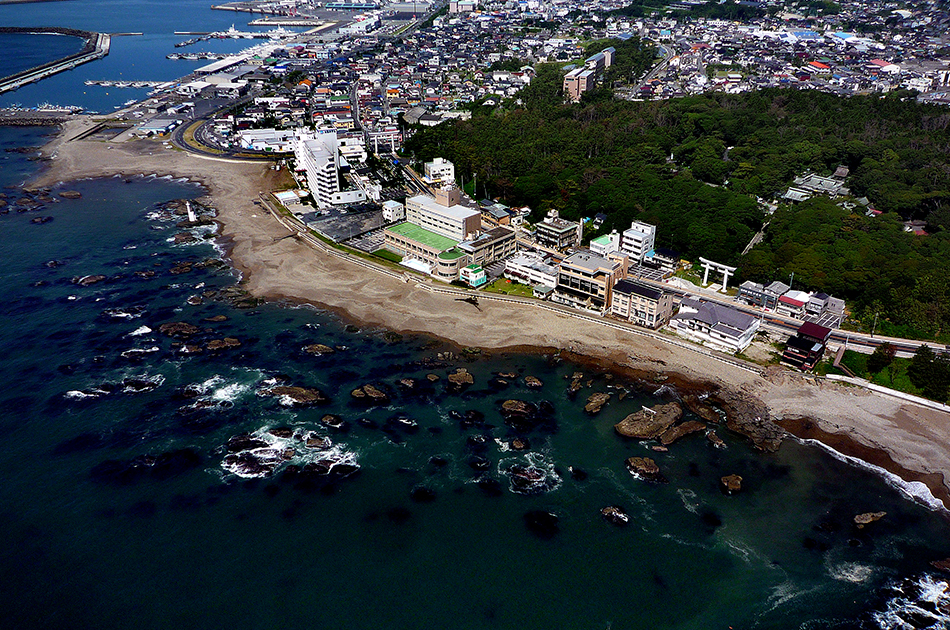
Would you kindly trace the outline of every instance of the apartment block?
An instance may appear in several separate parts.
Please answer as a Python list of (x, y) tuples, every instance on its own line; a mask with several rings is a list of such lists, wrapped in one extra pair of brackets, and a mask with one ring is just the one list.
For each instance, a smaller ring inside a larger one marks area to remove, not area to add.
[(653, 250), (655, 246), (656, 227), (646, 223), (638, 221), (633, 221), (629, 229), (625, 230), (622, 234), (620, 242), (620, 251), (628, 255), (635, 264), (642, 263), (647, 253)]
[(657, 287), (631, 279), (621, 279), (613, 287), (610, 309), (611, 314), (641, 326), (657, 329), (668, 322), (673, 313), (673, 295)]
[(614, 285), (626, 276), (628, 268), (628, 258), (622, 255), (612, 254), (605, 258), (589, 252), (577, 252), (561, 262), (558, 269), (557, 283), (551, 300), (573, 307), (604, 313), (609, 309)]

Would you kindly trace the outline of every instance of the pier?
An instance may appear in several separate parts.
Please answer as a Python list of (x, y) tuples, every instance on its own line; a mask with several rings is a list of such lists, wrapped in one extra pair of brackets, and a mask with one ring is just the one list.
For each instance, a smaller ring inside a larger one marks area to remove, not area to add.
[(104, 33), (97, 33), (56, 27), (46, 28), (7, 28), (0, 29), (0, 32), (14, 32), (40, 34), (58, 34), (79, 37), (85, 39), (85, 45), (81, 51), (72, 55), (11, 75), (0, 80), (0, 94), (17, 89), (21, 87), (67, 70), (71, 70), (79, 65), (108, 56), (111, 42), (111, 35)]

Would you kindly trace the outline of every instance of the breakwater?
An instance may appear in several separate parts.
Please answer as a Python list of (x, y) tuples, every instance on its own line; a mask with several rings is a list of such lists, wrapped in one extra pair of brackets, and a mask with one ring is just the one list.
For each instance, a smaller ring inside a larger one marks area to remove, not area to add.
[(58, 27), (35, 27), (31, 28), (11, 27), (0, 27), (0, 34), (11, 33), (56, 34), (80, 38), (84, 40), (83, 48), (77, 53), (11, 75), (0, 79), (0, 94), (17, 89), (22, 86), (70, 69), (82, 64), (104, 57), (109, 53), (111, 38), (110, 34)]

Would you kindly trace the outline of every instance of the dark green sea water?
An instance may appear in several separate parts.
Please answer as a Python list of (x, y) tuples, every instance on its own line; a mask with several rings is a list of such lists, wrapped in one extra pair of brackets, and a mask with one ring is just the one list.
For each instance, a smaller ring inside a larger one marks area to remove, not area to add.
[[(698, 433), (660, 453), (616, 437), (611, 426), (631, 411), (676, 397), (676, 391), (627, 381), (549, 355), (504, 354), (438, 361), (438, 353), (459, 350), (423, 336), (394, 337), (380, 328), (353, 328), (321, 309), (275, 304), (240, 309), (212, 296), (193, 306), (187, 298), (234, 285), (237, 279), (228, 266), (197, 266), (177, 275), (172, 268), (220, 257), (207, 230), (196, 230), (197, 244), (174, 245), (177, 218), (162, 210), (164, 202), (201, 195), (193, 184), (151, 178), (113, 179), (69, 183), (83, 198), (48, 203), (37, 211), (1, 215), (0, 383), (0, 522), (1, 628), (509, 628), (514, 629), (947, 627), (946, 616), (928, 612), (945, 582), (928, 564), (950, 555), (948, 522), (873, 473), (831, 457), (817, 447), (788, 441), (776, 455), (761, 455), (720, 427), (727, 449), (715, 449)], [(223, 468), (229, 439), (246, 433), (295, 449), (292, 459), (264, 478), (244, 479)], [(158, 327), (179, 320), (201, 327), (191, 344), (233, 336), (242, 345), (216, 353), (184, 354)], [(520, 434), (504, 424), (499, 403), (508, 398), (550, 403), (549, 421)], [(318, 388), (331, 399), (327, 405), (296, 409), (260, 392), (277, 381)], [(650, 484), (627, 473), (623, 461), (632, 455), (654, 456), (670, 483)], [(24, 154), (2, 152), (1, 185), (16, 185), (37, 168)], [(358, 464), (359, 471), (346, 479), (292, 471), (328, 457)], [(371, 382), (390, 392), (392, 402), (376, 409), (356, 405), (349, 391)], [(517, 493), (508, 471), (515, 465), (531, 466), (543, 478), (535, 494)], [(278, 440), (265, 432), (278, 426), (331, 440), (331, 450), (309, 449), (293, 438)], [(0, 128), (0, 148), (41, 144), (41, 130)], [(534, 510), (557, 516), (557, 531), (541, 535), (526, 527), (525, 515)], [(460, 393), (447, 390), (445, 377), (460, 366), (473, 373), (475, 384)], [(585, 397), (598, 390), (616, 394), (597, 417), (583, 413)], [(742, 474), (744, 491), (729, 498), (717, 489), (721, 475)], [(599, 510), (617, 504), (631, 516), (625, 528), (606, 523)], [(866, 511), (886, 511), (888, 516), (864, 530), (854, 529), (852, 517)], [(409, 393), (397, 381), (432, 373), (442, 380)], [(566, 378), (579, 369), (593, 382), (572, 400)], [(301, 349), (318, 342), (339, 350), (315, 358)], [(511, 452), (506, 443), (515, 436), (528, 438), (529, 452)], [(347, 424), (336, 430), (320, 421), (327, 414), (338, 414)], [(545, 385), (534, 391), (523, 384), (525, 375), (536, 375)], [(88, 287), (72, 279), (99, 274), (107, 278)], [(515, 372), (506, 388), (493, 380), (499, 372)], [(585, 480), (573, 478), (570, 468), (588, 473)], [(22, 195), (6, 187), (8, 203)]]

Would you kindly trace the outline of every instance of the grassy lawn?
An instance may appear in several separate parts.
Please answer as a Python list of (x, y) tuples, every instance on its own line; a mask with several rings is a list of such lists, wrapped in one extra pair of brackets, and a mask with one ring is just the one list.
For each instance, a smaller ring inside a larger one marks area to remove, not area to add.
[[(907, 369), (911, 363), (911, 359), (895, 358), (890, 365), (875, 374), (870, 374), (867, 370), (867, 360), (870, 355), (863, 354), (847, 349), (842, 358), (842, 363), (850, 369), (856, 376), (870, 380), (872, 383), (914, 395), (922, 395), (919, 389), (912, 384), (907, 374)], [(834, 373), (833, 367), (829, 372)]]
[(498, 278), (493, 282), (485, 286), (482, 290), (491, 292), (518, 296), (525, 297), (533, 297), (533, 287), (502, 278)]
[(395, 253), (385, 249), (380, 249), (372, 253), (373, 255), (378, 257), (395, 263), (399, 263), (402, 261), (402, 257)]

